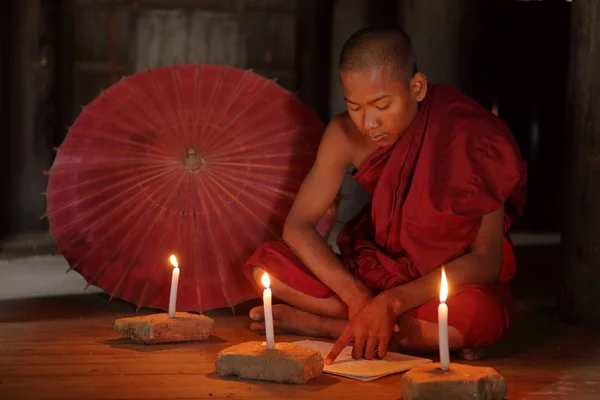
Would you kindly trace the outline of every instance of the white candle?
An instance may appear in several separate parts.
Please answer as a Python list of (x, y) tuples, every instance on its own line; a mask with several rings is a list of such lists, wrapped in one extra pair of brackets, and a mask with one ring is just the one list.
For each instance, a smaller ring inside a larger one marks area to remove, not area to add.
[(448, 331), (448, 308), (446, 302), (448, 291), (448, 286), (444, 267), (442, 265), (441, 271), (442, 277), (440, 291), (440, 304), (438, 308), (439, 343), (440, 360), (441, 366), (443, 371), (449, 371), (449, 354)]
[(267, 273), (263, 273), (262, 282), (265, 288), (263, 292), (263, 299), (264, 313), (266, 334), (267, 348), (272, 350), (274, 347), (274, 330), (273, 326), (272, 305), (272, 292), (270, 288), (270, 281)]
[(168, 313), (170, 318), (175, 318), (176, 306), (177, 294), (179, 275), (180, 273), (177, 260), (175, 255), (170, 255), (170, 262), (174, 267), (172, 273), (172, 278), (170, 291), (169, 306)]

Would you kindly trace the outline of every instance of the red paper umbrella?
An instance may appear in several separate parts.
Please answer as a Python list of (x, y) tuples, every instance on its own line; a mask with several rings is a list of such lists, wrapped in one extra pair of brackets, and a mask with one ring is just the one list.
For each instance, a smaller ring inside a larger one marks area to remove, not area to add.
[(200, 311), (234, 305), (257, 296), (242, 271), (242, 265), (261, 242), (279, 239), (285, 218), (300, 185), (313, 163), (324, 128), (313, 112), (292, 94), (274, 82), (251, 72), (223, 66), (186, 65), (149, 70), (123, 79), (105, 91), (83, 110), (60, 147), (51, 170), (47, 193), (47, 216), (60, 252), (87, 281), (116, 297), (136, 304), (165, 310), (168, 306), (172, 268), (168, 256), (176, 255), (180, 268), (177, 310)]

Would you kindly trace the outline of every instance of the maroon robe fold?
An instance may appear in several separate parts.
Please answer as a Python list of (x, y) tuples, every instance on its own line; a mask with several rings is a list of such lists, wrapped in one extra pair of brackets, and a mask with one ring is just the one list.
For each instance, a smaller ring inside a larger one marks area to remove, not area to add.
[[(522, 214), (525, 200), (526, 164), (521, 160), (518, 148), (509, 130), (501, 120), (455, 89), (444, 85), (429, 85), (427, 95), (410, 127), (393, 146), (376, 151), (352, 176), (371, 193), (372, 199), (357, 216), (347, 223), (337, 238), (341, 260), (350, 271), (376, 293), (415, 279), (466, 253), (476, 237), (483, 216), (505, 204), (503, 264), (498, 283), (491, 285), (471, 285), (453, 289), (448, 305), (451, 310), (448, 323), (463, 330), (471, 344), (480, 345), (498, 339), (508, 326), (511, 313), (511, 297), (505, 285), (516, 272), (516, 265), (508, 231), (512, 222)], [(246, 274), (251, 279), (251, 266), (260, 266), (285, 284), (314, 297), (325, 297), (332, 294), (331, 290), (316, 278), (283, 243), (266, 243), (259, 248), (245, 265)], [(436, 322), (437, 318), (433, 301), (411, 312), (419, 318)], [(490, 325), (491, 332), (488, 338), (481, 332), (472, 332), (479, 324)], [(470, 306), (472, 314), (468, 319), (460, 309)], [(484, 321), (473, 321), (480, 313), (490, 317)], [(497, 310), (479, 310), (478, 303)]]

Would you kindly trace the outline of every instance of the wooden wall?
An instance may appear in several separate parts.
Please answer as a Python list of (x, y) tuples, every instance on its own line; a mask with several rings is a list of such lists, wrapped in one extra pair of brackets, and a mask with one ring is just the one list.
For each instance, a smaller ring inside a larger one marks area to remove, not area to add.
[(75, 120), (83, 106), (92, 101), (99, 93), (122, 77), (149, 67), (156, 67), (177, 63), (214, 63), (252, 69), (269, 78), (278, 78), (279, 84), (299, 95), (325, 121), (327, 117), (330, 11), (333, 0), (11, 0), (2, 6), (3, 16), (3, 40), (0, 50), (3, 63), (0, 73), (10, 83), (0, 86), (0, 103), (2, 114), (5, 118), (2, 136), (2, 168), (8, 177), (2, 180), (3, 192), (0, 198), (0, 235), (47, 229), (46, 221), (39, 218), (45, 210), (45, 198), (39, 194), (46, 189), (47, 179), (41, 172), (49, 169), (53, 160), (52, 146), (59, 146), (66, 135), (67, 127)]
[(297, 54), (297, 6), (295, 0), (160, 0), (132, 1), (74, 0), (74, 36), (75, 40), (73, 114), (77, 114), (80, 105), (88, 103), (104, 88), (122, 77), (148, 68), (185, 63), (225, 64), (241, 68), (252, 68), (258, 73), (271, 78), (277, 77), (280, 84), (292, 91), (298, 90)]

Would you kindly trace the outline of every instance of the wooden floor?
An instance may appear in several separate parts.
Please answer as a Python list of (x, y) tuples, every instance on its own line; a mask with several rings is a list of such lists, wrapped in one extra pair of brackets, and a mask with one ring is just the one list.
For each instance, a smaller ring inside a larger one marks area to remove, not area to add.
[[(302, 386), (223, 379), (215, 374), (214, 363), (219, 349), (244, 341), (262, 339), (247, 329), (248, 322), (243, 306), (236, 317), (229, 311), (209, 313), (216, 321), (216, 328), (207, 342), (153, 346), (136, 345), (120, 338), (111, 326), (116, 318), (136, 314), (131, 306), (117, 301), (109, 303), (103, 294), (84, 295), (0, 301), (0, 399), (12, 400), (31, 399), (231, 399), (275, 398), (300, 399), (330, 398), (383, 399), (399, 399), (399, 374), (365, 383), (325, 374)], [(523, 311), (510, 338), (490, 351), (488, 358), (475, 364), (496, 367), (508, 382), (508, 399), (571, 399), (582, 400), (600, 399), (600, 339), (597, 334), (563, 326), (548, 315)], [(299, 339), (291, 336), (277, 336), (278, 341)]]

